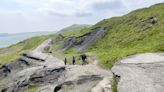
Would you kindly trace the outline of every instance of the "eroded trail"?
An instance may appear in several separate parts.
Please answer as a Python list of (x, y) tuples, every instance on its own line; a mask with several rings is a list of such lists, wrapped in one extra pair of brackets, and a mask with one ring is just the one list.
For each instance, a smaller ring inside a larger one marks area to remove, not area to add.
[(22, 67), (21, 69), (13, 68), (12, 73), (7, 77), (11, 79), (10, 80), (3, 90), (3, 92), (17, 92), (22, 91), (36, 85), (39, 86), (38, 91), (39, 92), (89, 92), (111, 92), (111, 87), (112, 75), (111, 71), (103, 69), (99, 67), (98, 67), (96, 63), (91, 63), (87, 65), (64, 65), (63, 61), (60, 60), (54, 57), (49, 53), (48, 52), (51, 47), (52, 43), (53, 44), (51, 39), (44, 42), (34, 50), (23, 55), (18, 62), (25, 62), (21, 64), (27, 67)]

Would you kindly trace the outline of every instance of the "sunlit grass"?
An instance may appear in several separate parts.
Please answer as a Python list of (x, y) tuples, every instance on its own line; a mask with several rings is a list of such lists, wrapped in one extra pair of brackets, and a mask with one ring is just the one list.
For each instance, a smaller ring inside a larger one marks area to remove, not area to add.
[(31, 50), (35, 48), (40, 44), (47, 39), (51, 37), (52, 36), (38, 36), (40, 37), (35, 37), (25, 40), (14, 45), (10, 46), (9, 47), (0, 49), (0, 64), (6, 64), (15, 60), (19, 58), (23, 53)]

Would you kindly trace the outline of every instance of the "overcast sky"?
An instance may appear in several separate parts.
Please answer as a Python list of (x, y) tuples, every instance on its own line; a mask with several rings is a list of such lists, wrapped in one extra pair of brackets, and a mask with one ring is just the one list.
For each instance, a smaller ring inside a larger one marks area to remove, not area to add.
[(148, 7), (149, 6), (157, 3), (164, 2), (164, 0), (0, 0), (0, 33), (13, 33), (24, 32), (45, 31), (53, 31), (58, 30), (66, 26), (68, 26), (74, 24), (94, 24), (99, 21), (105, 18), (108, 18), (114, 16), (119, 16), (127, 13), (133, 10), (144, 7)]

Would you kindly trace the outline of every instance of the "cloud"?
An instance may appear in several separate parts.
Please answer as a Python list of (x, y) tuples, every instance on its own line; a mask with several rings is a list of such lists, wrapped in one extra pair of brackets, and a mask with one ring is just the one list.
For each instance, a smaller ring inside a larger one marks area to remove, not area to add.
[(80, 23), (85, 24), (93, 24), (105, 18), (108, 18), (114, 16), (119, 16), (127, 13), (135, 9), (146, 7), (156, 3), (163, 2), (163, 0), (86, 0), (36, 0), (0, 0), (0, 28), (1, 32), (14, 32), (35, 31), (52, 31), (57, 30), (63, 27), (68, 25)]
[(90, 12), (76, 12), (75, 15), (77, 17), (91, 17), (92, 15), (92, 13)]
[(151, 5), (158, 3), (160, 3), (164, 2), (164, 0), (122, 0), (122, 1), (124, 4), (125, 6), (126, 4), (127, 10), (131, 11), (139, 8), (148, 7)]
[(111, 0), (113, 1), (110, 0), (109, 1), (99, 2), (94, 3), (92, 6), (93, 9), (96, 10), (118, 10), (126, 7), (124, 5), (122, 2), (123, 1), (115, 0)]

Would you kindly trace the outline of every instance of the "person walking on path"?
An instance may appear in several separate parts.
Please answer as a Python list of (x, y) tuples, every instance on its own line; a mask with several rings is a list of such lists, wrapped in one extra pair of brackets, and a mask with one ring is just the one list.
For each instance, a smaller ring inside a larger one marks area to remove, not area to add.
[(64, 60), (65, 65), (67, 65), (67, 61), (66, 56)]
[(73, 55), (72, 60), (72, 64), (75, 65), (75, 57)]
[(83, 65), (87, 64), (87, 60), (86, 62), (87, 57), (84, 53), (82, 56), (81, 54), (82, 63), (83, 61), (82, 65)]

